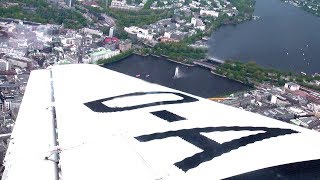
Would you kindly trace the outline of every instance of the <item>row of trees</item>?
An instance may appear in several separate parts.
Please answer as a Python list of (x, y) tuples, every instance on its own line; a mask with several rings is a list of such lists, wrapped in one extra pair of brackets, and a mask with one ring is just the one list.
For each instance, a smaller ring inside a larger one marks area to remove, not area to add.
[(291, 73), (283, 72), (273, 69), (264, 68), (258, 65), (254, 62), (243, 63), (235, 61), (229, 61), (225, 63), (218, 66), (216, 70), (216, 73), (222, 74), (228, 77), (229, 78), (238, 80), (248, 84), (253, 83), (260, 83), (267, 82), (278, 85), (282, 85), (286, 82), (284, 78), (288, 77), (289, 79)]
[(250, 16), (253, 14), (254, 10), (255, 0), (230, 0), (230, 3), (234, 6), (236, 7), (239, 12), (239, 16), (246, 16), (246, 14)]
[(124, 10), (114, 9), (107, 9), (106, 13), (117, 20), (117, 24), (121, 27), (127, 26), (141, 26), (150, 24), (162, 19), (168, 18), (173, 16), (173, 10), (156, 10), (144, 9), (137, 11)]
[(201, 48), (194, 48), (189, 46), (185, 43), (177, 43), (171, 42), (173, 43), (159, 43), (152, 49), (151, 53), (158, 55), (164, 55), (175, 60), (187, 63), (191, 63), (192, 61), (190, 60), (198, 59), (202, 59), (206, 57), (207, 49)]
[(7, 8), (0, 8), (0, 16), (4, 18), (12, 18), (32, 21), (41, 23), (64, 24), (66, 28), (77, 29), (81, 28), (87, 25), (86, 19), (78, 12), (73, 10), (65, 9), (60, 9), (49, 4), (44, 0), (13, 0), (9, 2), (17, 2), (22, 6), (15, 6)]
[(299, 84), (303, 85), (312, 89), (320, 90), (319, 86), (312, 85), (308, 82), (315, 80), (320, 80), (320, 76), (316, 76), (314, 77), (306, 75), (297, 74), (292, 72), (285, 72), (274, 69), (266, 68), (260, 66), (254, 62), (241, 63), (237, 61), (227, 61), (227, 62), (218, 66), (215, 72), (219, 74), (224, 75), (229, 78), (241, 81), (248, 84), (253, 84), (267, 82), (272, 84), (281, 86), (288, 82), (295, 82)]
[(102, 59), (97, 61), (96, 63), (99, 64), (105, 64), (117, 61), (125, 58), (133, 54), (133, 50), (129, 50), (127, 51), (126, 51), (122, 53), (107, 59)]

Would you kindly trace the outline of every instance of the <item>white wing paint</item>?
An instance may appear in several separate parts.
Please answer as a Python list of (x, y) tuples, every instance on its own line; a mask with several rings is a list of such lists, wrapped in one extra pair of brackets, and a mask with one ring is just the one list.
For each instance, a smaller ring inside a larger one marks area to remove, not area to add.
[[(231, 107), (165, 87), (153, 84), (93, 65), (65, 65), (54, 67), (50, 70), (38, 70), (32, 72), (16, 123), (5, 159), (5, 171), (2, 179), (15, 180), (27, 179), (40, 180), (61, 179), (66, 180), (145, 179), (220, 179), (268, 167), (297, 162), (320, 159), (320, 148), (319, 133), (249, 112)], [(220, 152), (212, 157), (208, 159), (208, 154), (216, 150)], [(201, 153), (200, 159), (190, 158)], [(191, 163), (184, 163), (188, 157)], [(191, 165), (196, 161), (199, 165)], [(242, 141), (238, 139), (248, 137)]]

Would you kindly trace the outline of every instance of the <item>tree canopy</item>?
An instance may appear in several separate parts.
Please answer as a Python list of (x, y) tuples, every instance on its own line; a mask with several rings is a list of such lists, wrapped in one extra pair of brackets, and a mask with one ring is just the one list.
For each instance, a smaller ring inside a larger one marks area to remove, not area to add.
[(44, 0), (12, 0), (9, 2), (15, 2), (20, 4), (20, 6), (14, 6), (6, 8), (0, 8), (0, 16), (4, 18), (12, 18), (25, 20), (37, 22), (41, 23), (64, 24), (66, 28), (77, 29), (81, 28), (87, 25), (86, 19), (78, 12), (72, 9), (65, 9), (56, 7), (48, 3)]

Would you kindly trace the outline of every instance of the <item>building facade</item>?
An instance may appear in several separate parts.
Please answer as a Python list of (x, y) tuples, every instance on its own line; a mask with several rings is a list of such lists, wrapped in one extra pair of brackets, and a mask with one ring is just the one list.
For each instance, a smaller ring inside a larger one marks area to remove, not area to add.
[(89, 63), (95, 63), (99, 60), (103, 59), (107, 59), (119, 54), (120, 54), (120, 50), (117, 50), (113, 51), (109, 49), (102, 48), (98, 48), (95, 52), (90, 53), (89, 56), (91, 60)]
[(123, 41), (119, 44), (119, 48), (121, 52), (127, 51), (131, 49), (132, 45), (132, 42), (131, 41), (127, 39), (128, 40)]
[(132, 34), (138, 35), (137, 36), (137, 38), (140, 39), (145, 39), (151, 41), (153, 39), (153, 35), (148, 33), (150, 32), (146, 29), (139, 28), (139, 27), (132, 26), (130, 27), (125, 27), (124, 29), (127, 33)]

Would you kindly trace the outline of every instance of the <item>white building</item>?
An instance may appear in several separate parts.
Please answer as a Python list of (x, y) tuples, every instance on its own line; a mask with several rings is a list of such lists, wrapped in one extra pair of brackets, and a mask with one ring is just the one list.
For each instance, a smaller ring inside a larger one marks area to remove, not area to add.
[(112, 0), (111, 5), (110, 7), (113, 8), (125, 9), (132, 10), (138, 10), (142, 8), (143, 7), (143, 3), (141, 6), (141, 4), (138, 6), (128, 5), (126, 2), (126, 0)]
[(210, 10), (200, 10), (200, 15), (203, 16), (207, 16), (218, 17), (219, 16), (219, 12), (214, 11)]
[(205, 30), (205, 26), (201, 19), (195, 18), (193, 17), (191, 20), (191, 24), (196, 28), (194, 29), (200, 29), (198, 30), (204, 31)]
[(60, 36), (61, 42), (64, 47), (68, 46), (77, 45), (77, 46), (81, 44), (81, 42), (82, 36), (77, 34), (72, 35)]
[(318, 104), (313, 103), (309, 103), (307, 106), (309, 110), (311, 110), (315, 112), (318, 112), (319, 118), (320, 116), (320, 105)]
[(114, 26), (110, 28), (109, 33), (109, 37), (111, 37), (112, 38), (114, 34), (115, 28)]
[(138, 39), (145, 39), (151, 41), (153, 39), (153, 35), (151, 33), (150, 35), (147, 29), (143, 29), (135, 26), (130, 26), (132, 27), (125, 27), (124, 29), (127, 33), (132, 34), (136, 34)]
[(171, 38), (171, 34), (173, 33), (170, 32), (165, 32), (164, 35), (165, 38)]
[(289, 83), (285, 83), (284, 87), (286, 87), (284, 88), (292, 91), (296, 91), (299, 90), (300, 87), (301, 86), (292, 82), (287, 82)]
[(318, 80), (315, 80), (313, 81), (315, 85), (316, 84), (318, 86), (320, 86), (320, 81)]
[(191, 24), (194, 26), (196, 26), (197, 20), (196, 18), (192, 17), (191, 20)]
[(127, 5), (125, 0), (112, 0), (111, 5), (111, 7), (117, 7), (126, 6)]
[(12, 104), (12, 99), (5, 99), (3, 104), (3, 108), (6, 112), (7, 111), (11, 110)]
[(88, 28), (84, 28), (81, 30), (85, 33), (94, 35), (101, 36), (103, 35), (103, 32), (99, 30), (92, 29)]
[(277, 102), (277, 96), (273, 95), (271, 97), (270, 103), (271, 101), (271, 104), (276, 104)]
[(102, 47), (101, 47), (96, 50), (96, 51), (89, 54), (90, 60), (90, 62), (88, 62), (86, 59), (86, 63), (96, 63), (99, 60), (103, 59), (107, 59), (119, 54), (120, 54), (120, 50), (116, 49), (118, 50), (113, 51), (109, 49), (106, 49)]

